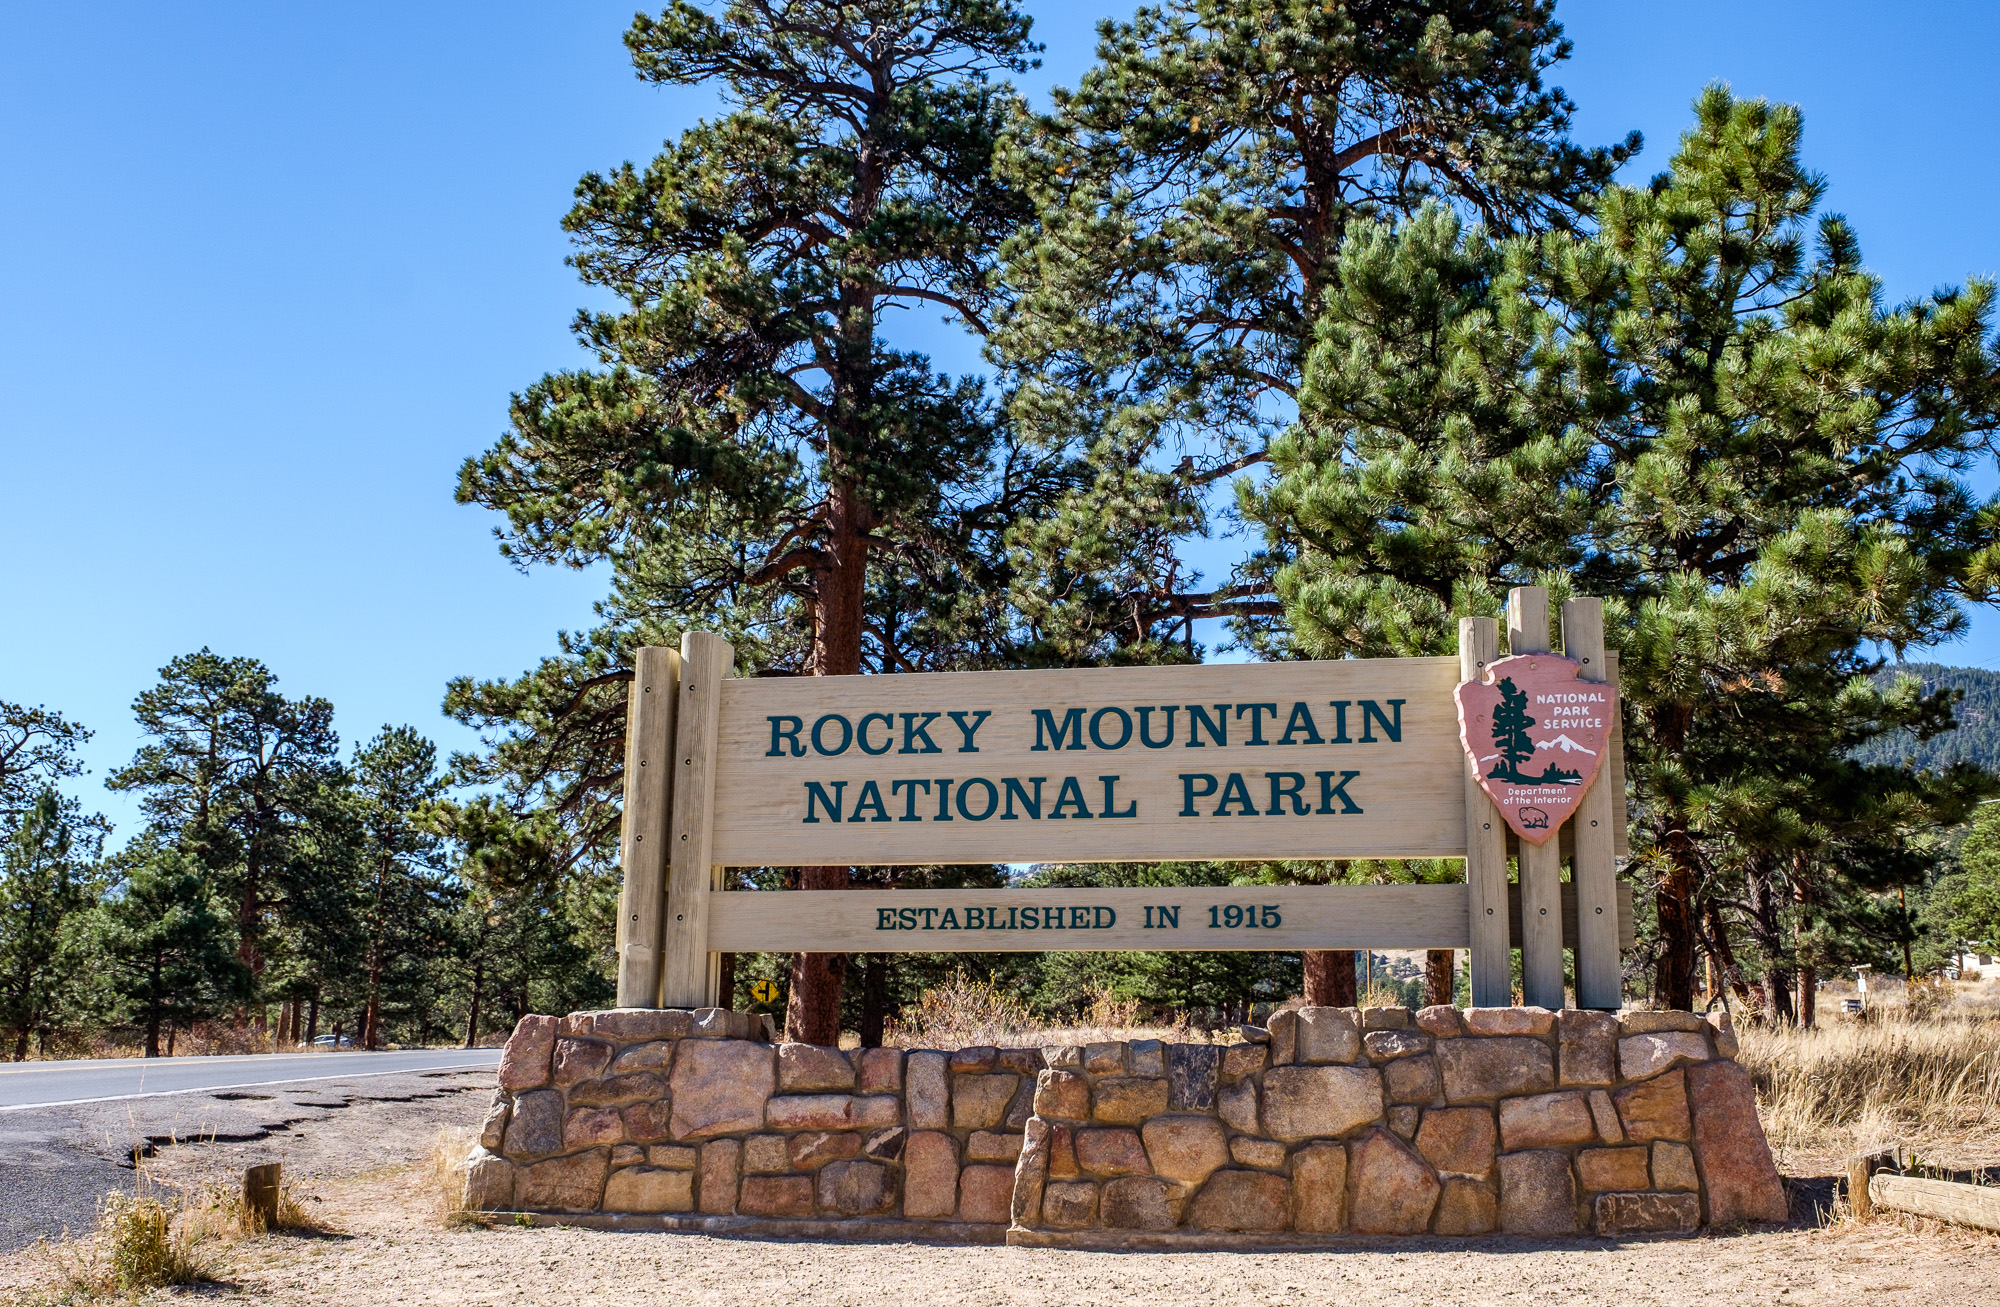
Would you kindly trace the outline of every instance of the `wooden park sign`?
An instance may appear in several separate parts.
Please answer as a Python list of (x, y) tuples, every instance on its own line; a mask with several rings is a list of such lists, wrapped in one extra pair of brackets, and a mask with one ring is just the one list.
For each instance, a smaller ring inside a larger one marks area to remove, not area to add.
[[(1618, 1007), (1622, 911), (1612, 860), (1624, 826), (1614, 667), (1604, 652), (1598, 600), (1564, 603), (1564, 659), (1550, 655), (1545, 592), (1525, 587), (1509, 596), (1510, 659), (1500, 660), (1494, 619), (1463, 619), (1460, 657), (735, 680), (726, 641), (691, 632), (680, 650), (641, 649), (630, 696), (619, 949), (621, 1007), (713, 1004), (719, 953), (751, 951), (1011, 951), (1138, 949), (1470, 948), (1475, 1005), (1511, 1002), (1509, 949), (1519, 932), (1527, 1002), (1562, 1007), (1565, 907), (1571, 916), (1581, 1006)], [(1464, 858), (1465, 884), (1066, 890), (721, 892), (724, 866), (1283, 859)], [(1510, 927), (1507, 828), (1520, 834), (1521, 877)], [(1571, 831), (1572, 883), (1561, 882), (1562, 830)]]

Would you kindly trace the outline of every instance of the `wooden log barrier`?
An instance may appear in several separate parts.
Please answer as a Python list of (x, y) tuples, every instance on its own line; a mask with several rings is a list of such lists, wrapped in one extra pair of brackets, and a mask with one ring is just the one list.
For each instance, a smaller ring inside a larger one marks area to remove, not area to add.
[[(1983, 1186), (1882, 1172), (1869, 1177), (1865, 1192), (1869, 1205), (1888, 1208), (1989, 1231), (2000, 1232), (2000, 1187)], [(1857, 1204), (1857, 1217), (1863, 1213)]]

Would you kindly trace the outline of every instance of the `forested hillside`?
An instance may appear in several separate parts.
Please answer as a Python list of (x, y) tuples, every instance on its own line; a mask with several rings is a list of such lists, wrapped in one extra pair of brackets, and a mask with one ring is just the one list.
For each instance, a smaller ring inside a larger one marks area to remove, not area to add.
[(1906, 730), (1884, 735), (1864, 745), (1855, 755), (1866, 763), (1912, 762), (1920, 769), (1934, 770), (1958, 762), (1970, 762), (1990, 771), (2000, 772), (2000, 671), (1915, 662), (1885, 670), (1877, 679), (1886, 685), (1902, 674), (1921, 678), (1926, 692), (1944, 689), (1960, 691), (1963, 697), (1956, 710), (1957, 728), (1921, 742)]

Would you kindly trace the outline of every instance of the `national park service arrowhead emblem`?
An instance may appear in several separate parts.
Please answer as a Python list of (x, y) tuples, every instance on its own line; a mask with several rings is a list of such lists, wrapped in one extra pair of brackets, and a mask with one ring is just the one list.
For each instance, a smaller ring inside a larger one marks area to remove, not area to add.
[(1574, 811), (1601, 768), (1608, 752), (1615, 696), (1608, 685), (1580, 680), (1580, 664), (1551, 654), (1525, 654), (1501, 659), (1488, 666), (1483, 680), (1460, 683), (1455, 693), (1461, 738), (1476, 779), (1520, 838), (1536, 845), (1546, 842)]

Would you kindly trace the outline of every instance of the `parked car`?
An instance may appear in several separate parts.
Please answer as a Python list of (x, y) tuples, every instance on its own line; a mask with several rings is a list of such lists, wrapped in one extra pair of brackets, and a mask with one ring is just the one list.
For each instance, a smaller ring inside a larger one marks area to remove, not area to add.
[(328, 1034), (317, 1037), (312, 1043), (314, 1047), (324, 1048), (335, 1047), (353, 1047), (353, 1041), (351, 1037)]

